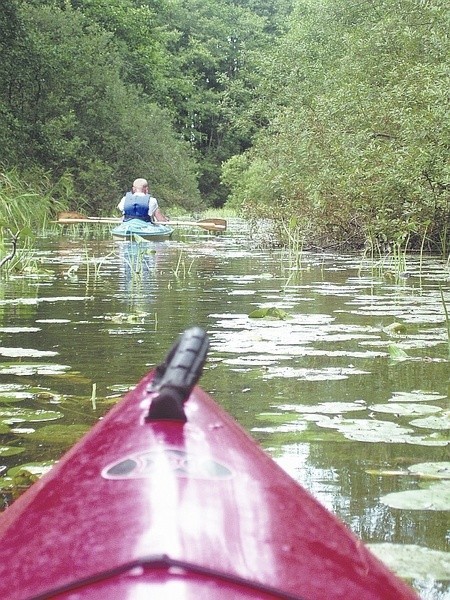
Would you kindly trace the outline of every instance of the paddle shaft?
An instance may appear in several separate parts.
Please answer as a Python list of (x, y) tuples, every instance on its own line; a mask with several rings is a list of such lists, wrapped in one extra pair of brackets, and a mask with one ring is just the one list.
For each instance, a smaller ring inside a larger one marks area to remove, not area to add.
[[(87, 217), (75, 212), (72, 213), (66, 212), (59, 214), (56, 222), (60, 224), (80, 224), (84, 223), (89, 224), (93, 223), (98, 224), (115, 224), (120, 223), (124, 220), (121, 218), (107, 217)], [(212, 218), (198, 221), (171, 221), (157, 222), (158, 224), (172, 226), (196, 226), (213, 231), (225, 231), (227, 227), (227, 220)]]

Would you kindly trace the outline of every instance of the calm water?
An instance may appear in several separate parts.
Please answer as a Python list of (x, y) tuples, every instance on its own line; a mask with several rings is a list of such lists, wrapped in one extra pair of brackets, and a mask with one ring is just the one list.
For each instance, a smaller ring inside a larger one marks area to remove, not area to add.
[[(403, 576), (410, 577), (424, 599), (450, 599), (449, 466), (449, 350), (441, 288), (449, 307), (449, 265), (437, 259), (409, 257), (402, 277), (390, 261), (363, 261), (360, 256), (304, 253), (300, 267), (294, 269), (287, 253), (259, 250), (245, 237), (231, 230), (222, 236), (179, 232), (171, 242), (137, 245), (107, 240), (87, 241), (67, 233), (58, 240), (41, 240), (39, 251), (43, 272), (37, 277), (8, 278), (0, 283), (0, 467), (2, 471), (4, 503), (9, 501), (7, 471), (20, 464), (33, 463), (37, 472), (56, 459), (130, 387), (163, 357), (180, 332), (195, 323), (208, 330), (211, 341), (209, 360), (201, 383), (263, 446), (295, 478), (370, 544), (391, 543), (380, 551)], [(251, 318), (248, 314), (258, 309), (278, 308), (283, 319)]]

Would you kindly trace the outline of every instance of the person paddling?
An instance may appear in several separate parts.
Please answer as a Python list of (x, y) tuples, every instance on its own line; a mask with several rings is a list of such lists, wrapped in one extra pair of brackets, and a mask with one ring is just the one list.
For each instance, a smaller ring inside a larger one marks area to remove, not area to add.
[(123, 220), (139, 219), (148, 222), (159, 222), (168, 220), (159, 208), (158, 202), (156, 198), (150, 196), (148, 189), (148, 183), (146, 179), (142, 178), (138, 178), (133, 182), (132, 191), (127, 193), (120, 201), (117, 207), (123, 214)]

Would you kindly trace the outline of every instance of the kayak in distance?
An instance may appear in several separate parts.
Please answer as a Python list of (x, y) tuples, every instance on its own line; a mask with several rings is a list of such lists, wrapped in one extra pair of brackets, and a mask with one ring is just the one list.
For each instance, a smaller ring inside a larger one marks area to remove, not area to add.
[(86, 434), (59, 462), (0, 515), (0, 597), (4, 600), (76, 599), (121, 600), (162, 599), (173, 600), (261, 600), (278, 599), (309, 600), (418, 600), (416, 593), (379, 561), (349, 529), (279, 467), (260, 447), (197, 383), (207, 355), (208, 337), (200, 327), (187, 329), (168, 353), (165, 362), (146, 375), (117, 405)]
[(112, 234), (114, 239), (130, 240), (136, 235), (147, 240), (160, 241), (170, 239), (174, 231), (173, 227), (159, 223), (147, 222), (141, 219), (131, 219), (122, 222), (117, 226), (112, 229)]

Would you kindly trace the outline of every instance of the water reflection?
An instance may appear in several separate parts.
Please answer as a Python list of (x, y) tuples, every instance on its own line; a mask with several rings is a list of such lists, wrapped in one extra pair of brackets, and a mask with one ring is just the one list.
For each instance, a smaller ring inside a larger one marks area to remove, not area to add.
[[(207, 328), (211, 338), (211, 354), (201, 383), (294, 477), (351, 526), (365, 541), (411, 544), (438, 551), (449, 550), (448, 512), (394, 509), (380, 502), (384, 495), (423, 486), (428, 482), (412, 475), (387, 475), (380, 472), (403, 472), (416, 463), (448, 461), (448, 428), (420, 428), (412, 422), (418, 415), (379, 413), (369, 407), (408, 402), (407, 395), (429, 394), (419, 402), (438, 408), (443, 420), (448, 409), (448, 346), (439, 287), (448, 280), (448, 267), (433, 259), (424, 260), (422, 273), (415, 272), (415, 258), (409, 259), (410, 278), (395, 285), (361, 263), (360, 257), (304, 254), (301, 271), (292, 271), (284, 253), (257, 251), (231, 236), (218, 239), (205, 237), (166, 243), (144, 243), (64, 241), (55, 246), (43, 244), (42, 260), (54, 273), (38, 281), (26, 277), (2, 283), (0, 290), (0, 334), (3, 351), (0, 355), (0, 385), (17, 385), (16, 392), (31, 392), (25, 399), (1, 398), (0, 409), (52, 410), (63, 415), (58, 424), (83, 428), (98, 420), (126, 387), (131, 386), (153, 365), (159, 363), (180, 331), (195, 323)], [(24, 449), (22, 454), (0, 454), (0, 467), (57, 459), (65, 448), (63, 442), (52, 440), (48, 429), (34, 436), (49, 423), (36, 421), (7, 423), (12, 417), (0, 417), (0, 447)], [(353, 440), (358, 424), (385, 423), (412, 430), (416, 443), (385, 438)], [(252, 320), (247, 316), (257, 308), (275, 306), (289, 313), (289, 320)], [(429, 600), (442, 600), (450, 595), (449, 585), (416, 583)], [(389, 351), (391, 344), (407, 353), (403, 361), (392, 361)], [(400, 335), (388, 327), (398, 321), (407, 327)], [(66, 275), (73, 264), (79, 267), (73, 280)], [(95, 409), (92, 400), (93, 383), (97, 393)], [(449, 290), (444, 286), (445, 298), (450, 305)]]
[(117, 246), (119, 261), (119, 275), (121, 283), (121, 292), (124, 298), (144, 298), (149, 302), (155, 293), (155, 287), (154, 280), (157, 275), (158, 263), (161, 253), (164, 252), (164, 246), (156, 242), (147, 242), (143, 243), (137, 242), (117, 242)]

